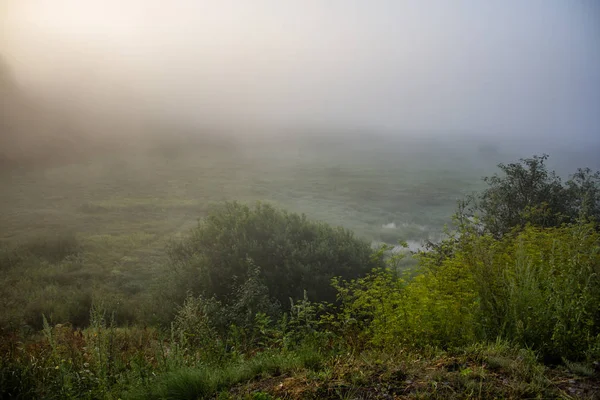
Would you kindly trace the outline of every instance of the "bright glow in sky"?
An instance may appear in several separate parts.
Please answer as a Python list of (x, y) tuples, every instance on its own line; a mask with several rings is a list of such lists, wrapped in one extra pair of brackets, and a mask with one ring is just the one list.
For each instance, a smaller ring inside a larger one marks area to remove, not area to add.
[(213, 0), (8, 0), (3, 7), (3, 53), (23, 86), (50, 90), (79, 102), (92, 101), (123, 107), (135, 99), (142, 107), (199, 123), (209, 120), (287, 124), (326, 124), (404, 129), (463, 131), (485, 134), (530, 135), (588, 138), (600, 135), (600, 6), (593, 0), (402, 1), (314, 0)]

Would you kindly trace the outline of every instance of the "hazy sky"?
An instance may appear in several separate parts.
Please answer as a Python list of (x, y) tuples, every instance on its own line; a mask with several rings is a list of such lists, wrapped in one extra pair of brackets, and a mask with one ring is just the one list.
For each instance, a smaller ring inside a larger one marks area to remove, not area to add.
[(150, 112), (179, 117), (191, 122), (222, 121), (243, 124), (327, 124), (407, 130), (462, 131), (480, 134), (540, 135), (549, 138), (600, 138), (600, 3), (594, 0), (509, 0), (487, 1), (416, 0), (412, 1), (292, 0), (0, 0), (0, 48), (23, 87), (52, 91), (81, 104), (108, 104), (133, 113)]

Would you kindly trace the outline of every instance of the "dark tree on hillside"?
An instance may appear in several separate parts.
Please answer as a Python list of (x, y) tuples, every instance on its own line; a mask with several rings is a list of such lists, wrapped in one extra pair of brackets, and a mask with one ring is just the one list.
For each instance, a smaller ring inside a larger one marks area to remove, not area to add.
[(554, 171), (548, 171), (545, 163), (549, 156), (545, 155), (520, 160), (518, 163), (498, 164), (502, 174), (483, 178), (489, 187), (480, 194), (471, 197), (463, 203), (458, 212), (458, 219), (463, 223), (472, 223), (474, 217), (478, 217), (481, 228), (497, 237), (501, 236), (516, 228), (521, 228), (528, 224), (544, 227), (551, 227), (582, 218), (599, 220), (600, 216), (600, 172), (592, 173), (591, 169), (579, 169), (565, 185)]
[(590, 168), (579, 168), (567, 183), (568, 188), (571, 199), (570, 198), (571, 215), (579, 215), (595, 219), (596, 221), (600, 221), (600, 171), (593, 172)]

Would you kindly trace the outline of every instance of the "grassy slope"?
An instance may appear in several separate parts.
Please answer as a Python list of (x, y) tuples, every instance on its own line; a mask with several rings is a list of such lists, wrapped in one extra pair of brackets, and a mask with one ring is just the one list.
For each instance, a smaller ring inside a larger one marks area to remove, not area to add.
[(291, 399), (436, 399), (539, 398), (600, 399), (600, 372), (587, 365), (570, 363), (565, 366), (548, 367), (540, 363), (532, 351), (515, 348), (503, 342), (483, 344), (447, 351), (435, 349), (416, 351), (404, 348), (360, 351), (307, 346), (292, 350), (273, 348), (255, 351), (252, 355), (232, 354), (221, 360), (205, 357), (203, 348), (181, 345), (152, 328), (110, 328), (96, 320), (92, 327), (82, 331), (65, 326), (47, 327), (42, 335), (24, 340), (18, 337), (6, 338), (0, 345), (0, 398), (74, 398), (139, 400), (178, 399), (251, 399), (258, 400)]
[(291, 372), (282, 372), (279, 376), (263, 375), (254, 380), (236, 386), (220, 395), (221, 399), (233, 398), (310, 399), (427, 399), (552, 398), (585, 398), (594, 399), (600, 397), (600, 384), (597, 377), (581, 375), (566, 368), (549, 369), (528, 358), (527, 353), (490, 346), (470, 349), (452, 353), (440, 352), (434, 355), (394, 354), (373, 352), (356, 356), (337, 356), (316, 367), (296, 369)]
[(185, 368), (161, 375), (149, 384), (128, 392), (124, 397), (131, 399), (274, 399), (425, 399), (550, 398), (577, 398), (594, 399), (600, 397), (600, 384), (594, 372), (573, 365), (571, 369), (564, 367), (548, 368), (539, 363), (531, 352), (512, 348), (502, 342), (446, 352), (439, 351), (413, 353), (402, 350), (382, 352), (372, 351), (356, 354), (321, 355), (312, 350), (303, 350), (289, 353), (268, 351), (242, 362), (232, 363), (219, 368)]

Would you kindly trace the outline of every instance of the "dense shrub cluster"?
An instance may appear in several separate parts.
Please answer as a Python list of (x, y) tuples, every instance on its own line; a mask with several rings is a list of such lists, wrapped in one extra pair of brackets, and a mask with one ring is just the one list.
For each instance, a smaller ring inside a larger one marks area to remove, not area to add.
[(302, 298), (305, 289), (312, 300), (334, 300), (335, 292), (329, 283), (334, 276), (350, 278), (362, 275), (381, 264), (381, 260), (373, 259), (370, 244), (354, 237), (353, 233), (343, 228), (334, 228), (324, 223), (310, 221), (305, 216), (279, 210), (267, 204), (258, 203), (254, 208), (234, 202), (217, 205), (187, 238), (171, 247), (170, 254), (173, 267), (181, 275), (184, 291), (191, 290), (195, 293), (215, 298), (224, 303), (231, 303), (239, 290), (255, 271), (259, 271), (254, 278), (264, 284), (269, 299), (276, 303), (287, 304), (290, 298)]
[(456, 216), (457, 230), (440, 243), (430, 245), (428, 250), (420, 253), (417, 274), (411, 278), (397, 277), (391, 269), (374, 270), (367, 277), (349, 281), (335, 281), (342, 307), (336, 318), (345, 337), (354, 337), (357, 327), (363, 342), (383, 346), (401, 345), (422, 348), (429, 346), (453, 347), (502, 338), (522, 347), (535, 349), (548, 360), (600, 358), (600, 242), (598, 206), (600, 202), (600, 173), (581, 169), (564, 186), (554, 172), (547, 171), (544, 162), (548, 156), (522, 160), (517, 164), (500, 165), (504, 175), (484, 179), (491, 185), (481, 195), (472, 197), (460, 206)]
[(600, 171), (594, 172), (588, 168), (579, 168), (564, 185), (555, 171), (548, 171), (545, 164), (548, 154), (521, 160), (517, 163), (498, 164), (502, 174), (483, 178), (489, 187), (478, 195), (470, 196), (459, 209), (458, 216), (463, 223), (476, 221), (481, 228), (498, 238), (516, 228), (523, 228), (527, 223), (542, 227), (556, 227), (564, 223), (572, 223), (583, 217), (589, 219), (600, 221)]
[(342, 303), (342, 312), (335, 318), (360, 324), (360, 332), (368, 342), (381, 346), (415, 346), (421, 348), (428, 346), (455, 347), (479, 341), (488, 341), (503, 338), (525, 347), (535, 349), (550, 360), (592, 358), (600, 356), (600, 259), (600, 235), (593, 224), (587, 223), (555, 228), (528, 227), (521, 232), (496, 239), (491, 235), (483, 235), (466, 231), (454, 246), (453, 255), (440, 262), (436, 254), (426, 253), (420, 255), (420, 273), (410, 281), (396, 276), (389, 270), (375, 270), (365, 278), (338, 283), (338, 296)]

